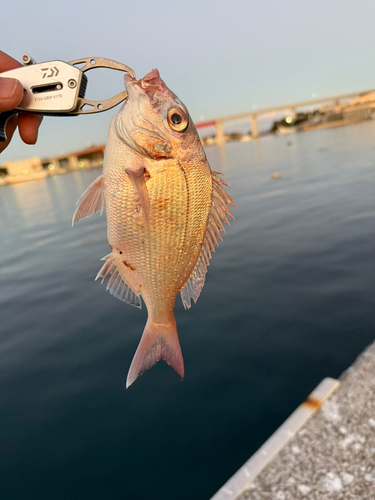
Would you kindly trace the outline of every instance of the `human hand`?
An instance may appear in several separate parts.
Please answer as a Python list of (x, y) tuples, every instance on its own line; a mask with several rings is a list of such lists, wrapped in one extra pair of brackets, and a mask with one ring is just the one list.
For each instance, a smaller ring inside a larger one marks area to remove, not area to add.
[[(4, 142), (0, 142), (0, 153), (7, 147), (12, 137), (14, 132), (18, 125), (20, 137), (27, 144), (35, 144), (37, 139), (39, 126), (42, 120), (42, 116), (36, 114), (20, 113), (12, 116), (7, 122), (6, 131), (7, 140)], [(11, 78), (0, 78), (0, 113), (12, 110), (19, 105), (23, 98), (23, 89), (21, 84), (18, 80)], [(6, 71), (20, 67), (20, 63), (0, 50), (0, 73)]]

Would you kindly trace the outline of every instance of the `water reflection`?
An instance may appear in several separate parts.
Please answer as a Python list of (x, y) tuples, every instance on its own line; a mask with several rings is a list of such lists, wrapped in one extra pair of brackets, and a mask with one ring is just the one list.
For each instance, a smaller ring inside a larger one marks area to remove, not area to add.
[(62, 207), (66, 205), (67, 196), (72, 202), (72, 215), (76, 202), (87, 187), (87, 173), (91, 178), (102, 173), (98, 170), (84, 173), (79, 172), (42, 179), (37, 181), (27, 182), (2, 187), (0, 199), (0, 221), (8, 226), (10, 224), (30, 228), (42, 224), (52, 224), (62, 222), (63, 212)]
[(227, 155), (227, 149), (228, 145), (226, 143), (222, 143), (212, 146), (206, 147), (206, 153), (207, 159), (212, 169), (214, 164), (217, 168), (217, 171), (222, 173), (228, 170)]
[[(213, 171), (224, 171), (231, 195), (240, 209), (211, 262), (205, 286), (197, 304), (186, 313), (178, 299), (175, 311), (186, 364), (186, 378), (182, 384), (169, 367), (159, 363), (125, 392), (125, 376), (145, 323), (146, 310), (138, 311), (113, 298), (93, 279), (100, 267), (99, 259), (108, 253), (105, 219), (96, 215), (70, 228), (76, 201), (101, 171), (87, 171), (0, 189), (0, 311), (0, 442), (5, 443), (0, 458), (0, 467), (8, 473), (3, 475), (0, 496), (7, 498), (37, 498), (46, 490), (51, 498), (64, 500), (79, 491), (81, 500), (108, 497), (108, 484), (116, 490), (112, 497), (138, 498), (141, 483), (143, 498), (166, 498), (207, 499), (257, 448), (326, 375), (337, 377), (373, 338), (374, 271), (374, 234), (375, 122), (357, 126), (295, 135), (290, 146), (286, 137), (271, 137), (245, 143), (227, 143), (222, 151), (212, 146), (206, 150)], [(280, 179), (272, 179), (274, 171), (280, 172)], [(20, 477), (32, 477), (32, 481), (19, 481)]]

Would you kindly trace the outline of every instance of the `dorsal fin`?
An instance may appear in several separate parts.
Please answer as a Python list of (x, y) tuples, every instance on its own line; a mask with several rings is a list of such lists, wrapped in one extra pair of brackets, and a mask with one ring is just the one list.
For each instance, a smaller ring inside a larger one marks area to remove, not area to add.
[(222, 187), (228, 185), (217, 175), (222, 175), (215, 172), (211, 172), (212, 180), (212, 192), (211, 207), (208, 219), (207, 227), (200, 254), (196, 264), (188, 280), (185, 285), (180, 291), (183, 304), (186, 310), (191, 307), (191, 299), (196, 303), (203, 287), (205, 282), (205, 277), (211, 256), (215, 250), (214, 245), (218, 246), (217, 238), (222, 239), (220, 231), (225, 232), (223, 222), (229, 225), (227, 215), (235, 220), (228, 206), (230, 204), (239, 210), (231, 198)]
[(110, 273), (110, 276), (106, 289), (109, 292), (118, 299), (136, 307), (141, 308), (141, 302), (140, 295), (136, 294), (130, 286), (122, 277), (119, 272), (112, 253), (102, 258), (105, 262), (96, 277), (95, 280), (102, 278), (101, 284)]
[(74, 223), (84, 218), (89, 217), (95, 212), (100, 211), (100, 215), (102, 214), (104, 207), (104, 177), (105, 176), (101, 175), (89, 186), (79, 199), (77, 203), (77, 209), (76, 209), (72, 219), (72, 227)]

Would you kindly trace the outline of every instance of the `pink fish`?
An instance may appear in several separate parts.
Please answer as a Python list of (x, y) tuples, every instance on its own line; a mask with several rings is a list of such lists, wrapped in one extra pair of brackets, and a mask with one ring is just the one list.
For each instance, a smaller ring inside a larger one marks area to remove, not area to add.
[(184, 367), (174, 314), (174, 304), (179, 290), (185, 309), (190, 308), (192, 299), (196, 302), (202, 290), (211, 255), (229, 217), (233, 218), (228, 205), (236, 206), (223, 187), (225, 183), (216, 172), (211, 171), (195, 127), (184, 104), (167, 87), (156, 69), (138, 81), (126, 74), (125, 81), (128, 97), (116, 116), (112, 119), (105, 153), (103, 174), (91, 184), (78, 201), (73, 223), (106, 207), (109, 245), (112, 251), (102, 259), (104, 263), (96, 278), (102, 278), (102, 282), (109, 276), (107, 287), (111, 294), (123, 301), (140, 308), (142, 296), (148, 312), (147, 323), (127, 376), (127, 388), (140, 375), (161, 359), (171, 366), (183, 379)]

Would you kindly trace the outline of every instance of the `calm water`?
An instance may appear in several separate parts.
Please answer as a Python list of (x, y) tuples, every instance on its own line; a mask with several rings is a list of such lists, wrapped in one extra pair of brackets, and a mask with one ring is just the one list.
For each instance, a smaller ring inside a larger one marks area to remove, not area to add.
[[(207, 152), (213, 170), (224, 171), (232, 196), (241, 209), (213, 259), (201, 297), (191, 311), (184, 311), (179, 297), (176, 303), (176, 315), (187, 375), (183, 383), (165, 363), (160, 363), (125, 390), (125, 377), (146, 321), (146, 314), (115, 299), (94, 278), (101, 265), (99, 259), (108, 253), (104, 217), (96, 216), (69, 227), (77, 198), (100, 172), (92, 171), (0, 188), (0, 306), (0, 497), (6, 499), (144, 500), (149, 499), (207, 500), (242, 465), (325, 376), (337, 377), (375, 337), (374, 319), (375, 293), (375, 122), (355, 126), (307, 133), (286, 137), (267, 137), (256, 143), (228, 144), (224, 153), (212, 147)], [(272, 180), (273, 172), (280, 172), (280, 180)]]

